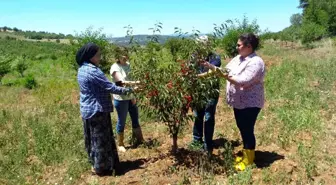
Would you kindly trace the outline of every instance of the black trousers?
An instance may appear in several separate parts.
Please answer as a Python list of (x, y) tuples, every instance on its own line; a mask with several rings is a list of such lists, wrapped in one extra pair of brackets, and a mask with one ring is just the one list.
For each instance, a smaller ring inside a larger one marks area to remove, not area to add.
[(254, 128), (257, 117), (261, 109), (256, 107), (251, 107), (253, 108), (238, 109), (234, 108), (234, 114), (236, 121), (236, 123), (240, 131), (243, 142), (244, 149), (255, 149), (256, 145), (256, 141), (254, 133)]

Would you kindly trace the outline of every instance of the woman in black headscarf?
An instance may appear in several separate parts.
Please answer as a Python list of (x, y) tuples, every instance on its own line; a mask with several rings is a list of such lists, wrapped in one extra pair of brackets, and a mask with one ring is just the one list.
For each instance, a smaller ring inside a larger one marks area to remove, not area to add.
[(111, 97), (111, 94), (116, 94), (125, 95), (131, 93), (133, 89), (127, 88), (119, 87), (109, 81), (98, 66), (100, 61), (101, 56), (99, 47), (92, 43), (88, 43), (79, 49), (76, 55), (76, 60), (79, 66), (77, 77), (80, 89), (80, 110), (84, 126), (85, 147), (90, 161), (92, 165), (92, 172), (100, 176), (111, 175), (117, 169), (119, 161), (118, 155), (112, 129), (110, 113), (113, 109)]

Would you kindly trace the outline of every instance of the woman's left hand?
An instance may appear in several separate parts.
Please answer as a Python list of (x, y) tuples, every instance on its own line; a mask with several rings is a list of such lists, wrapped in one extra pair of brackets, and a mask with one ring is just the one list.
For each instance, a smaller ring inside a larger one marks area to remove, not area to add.
[(131, 101), (134, 106), (137, 102), (135, 98), (131, 99)]

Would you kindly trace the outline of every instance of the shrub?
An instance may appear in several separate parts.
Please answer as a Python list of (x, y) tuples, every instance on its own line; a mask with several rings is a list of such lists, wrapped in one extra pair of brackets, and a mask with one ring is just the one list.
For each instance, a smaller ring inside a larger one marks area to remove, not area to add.
[(280, 32), (280, 39), (284, 41), (290, 41), (292, 42), (299, 39), (301, 34), (300, 31), (301, 33), (301, 27), (297, 26), (291, 26), (284, 29), (284, 30)]
[(35, 56), (36, 61), (37, 60), (41, 60), (49, 58), (48, 57), (48, 55), (44, 54), (39, 54)]
[(258, 34), (260, 31), (259, 26), (255, 20), (250, 23), (249, 22), (247, 17), (244, 17), (241, 21), (237, 20), (233, 21), (231, 20), (227, 20), (221, 31), (223, 36), (218, 43), (220, 47), (223, 47), (227, 53), (228, 56), (232, 57), (238, 54), (237, 52), (236, 45), (238, 39), (241, 34), (246, 33), (251, 33)]
[(33, 88), (37, 87), (37, 83), (33, 75), (29, 74), (31, 75), (26, 76), (24, 80), (24, 87), (29, 89), (33, 89)]
[(10, 59), (8, 57), (4, 56), (0, 56), (0, 83), (1, 85), (1, 81), (4, 75), (5, 76), (9, 71), (10, 73)]
[(28, 65), (26, 63), (24, 58), (23, 57), (19, 57), (13, 62), (12, 66), (13, 70), (17, 71), (21, 76), (22, 77), (25, 75), (23, 74), (24, 72), (28, 67)]
[(301, 42), (306, 45), (309, 45), (311, 42), (322, 39), (327, 33), (327, 32), (326, 28), (322, 26), (312, 22), (307, 22), (302, 25), (300, 34), (301, 36)]
[(279, 33), (270, 32), (267, 32), (263, 33), (261, 36), (260, 34), (260, 39), (263, 40), (270, 40), (268, 39), (278, 40), (280, 36), (279, 37)]
[(54, 54), (53, 54), (49, 57), (53, 60), (57, 60), (57, 56)]
[(8, 35), (4, 38), (7, 40), (16, 40), (16, 38), (14, 37), (8, 36)]

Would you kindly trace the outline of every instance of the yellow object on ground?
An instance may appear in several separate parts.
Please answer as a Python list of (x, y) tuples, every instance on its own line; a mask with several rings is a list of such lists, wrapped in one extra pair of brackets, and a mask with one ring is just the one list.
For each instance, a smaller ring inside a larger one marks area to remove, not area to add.
[(255, 157), (255, 150), (245, 149), (243, 151), (243, 157), (241, 161), (236, 164), (234, 165), (236, 166), (234, 166), (237, 171), (244, 171), (248, 165), (249, 165), (253, 164)]

